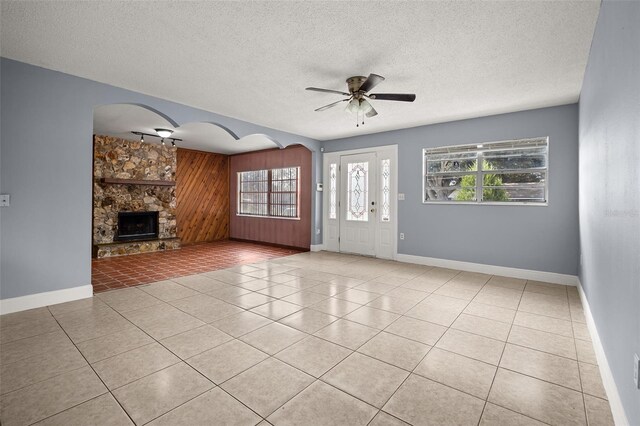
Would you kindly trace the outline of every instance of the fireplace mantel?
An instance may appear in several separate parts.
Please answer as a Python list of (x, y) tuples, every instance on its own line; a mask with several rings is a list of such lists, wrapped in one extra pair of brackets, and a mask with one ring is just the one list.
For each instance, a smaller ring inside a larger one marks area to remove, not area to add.
[(158, 180), (145, 180), (129, 179), (107, 178), (101, 178), (99, 182), (106, 184), (136, 185), (164, 186), (176, 186), (176, 181)]

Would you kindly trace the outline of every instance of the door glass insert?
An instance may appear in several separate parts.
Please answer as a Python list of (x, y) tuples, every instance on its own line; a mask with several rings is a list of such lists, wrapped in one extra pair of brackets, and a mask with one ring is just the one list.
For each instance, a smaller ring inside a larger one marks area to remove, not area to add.
[(329, 200), (329, 219), (337, 219), (337, 164), (333, 163), (334, 164), (330, 164), (330, 177)]
[(368, 221), (368, 172), (369, 162), (358, 162), (356, 163), (348, 163), (347, 168), (347, 179), (348, 183), (347, 194), (347, 212), (346, 219), (352, 221)]
[(381, 163), (381, 221), (386, 222), (390, 221), (390, 195), (391, 191), (390, 180), (391, 175), (390, 166), (390, 159), (383, 159)]

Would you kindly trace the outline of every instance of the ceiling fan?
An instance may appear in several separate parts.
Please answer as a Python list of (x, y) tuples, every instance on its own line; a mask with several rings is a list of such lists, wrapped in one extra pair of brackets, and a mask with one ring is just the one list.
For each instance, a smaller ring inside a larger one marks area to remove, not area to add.
[(416, 98), (416, 94), (405, 94), (383, 93), (369, 94), (368, 92), (380, 83), (386, 79), (378, 74), (369, 74), (369, 77), (359, 76), (354, 76), (347, 79), (346, 81), (349, 93), (335, 90), (312, 87), (307, 87), (306, 90), (329, 93), (339, 94), (348, 97), (316, 109), (314, 111), (323, 111), (336, 106), (344, 102), (349, 102), (345, 110), (358, 114), (363, 113), (363, 119), (362, 124), (364, 124), (364, 116), (371, 118), (378, 114), (371, 104), (368, 100), (369, 99), (409, 102), (413, 102)]

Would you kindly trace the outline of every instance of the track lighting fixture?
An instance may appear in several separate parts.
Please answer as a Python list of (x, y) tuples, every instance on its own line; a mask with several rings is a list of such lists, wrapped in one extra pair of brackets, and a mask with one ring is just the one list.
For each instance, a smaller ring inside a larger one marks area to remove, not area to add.
[(176, 141), (182, 141), (182, 139), (170, 137), (173, 132), (172, 130), (164, 129), (154, 129), (157, 134), (152, 134), (141, 132), (133, 131), (130, 133), (140, 136), (140, 143), (144, 143), (144, 136), (156, 137), (161, 139), (161, 145), (166, 146), (165, 139), (171, 139), (171, 147), (176, 147)]

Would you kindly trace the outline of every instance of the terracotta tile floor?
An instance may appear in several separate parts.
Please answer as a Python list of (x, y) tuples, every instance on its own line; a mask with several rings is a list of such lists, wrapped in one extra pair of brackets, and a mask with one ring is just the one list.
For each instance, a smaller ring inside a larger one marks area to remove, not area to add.
[[(322, 252), (298, 254), (152, 284), (100, 293), (91, 298), (5, 315), (0, 319), (1, 425), (100, 425), (108, 424), (137, 425), (343, 425), (551, 425), (614, 426), (577, 288), (531, 281)], [(257, 248), (247, 248), (249, 257), (265, 255)]]
[(178, 250), (115, 257), (92, 260), (92, 283), (95, 293), (111, 289), (127, 287), (168, 279), (246, 264), (284, 256), (299, 253), (299, 250), (281, 248), (259, 244), (226, 240), (208, 243), (201, 243), (185, 246)]

